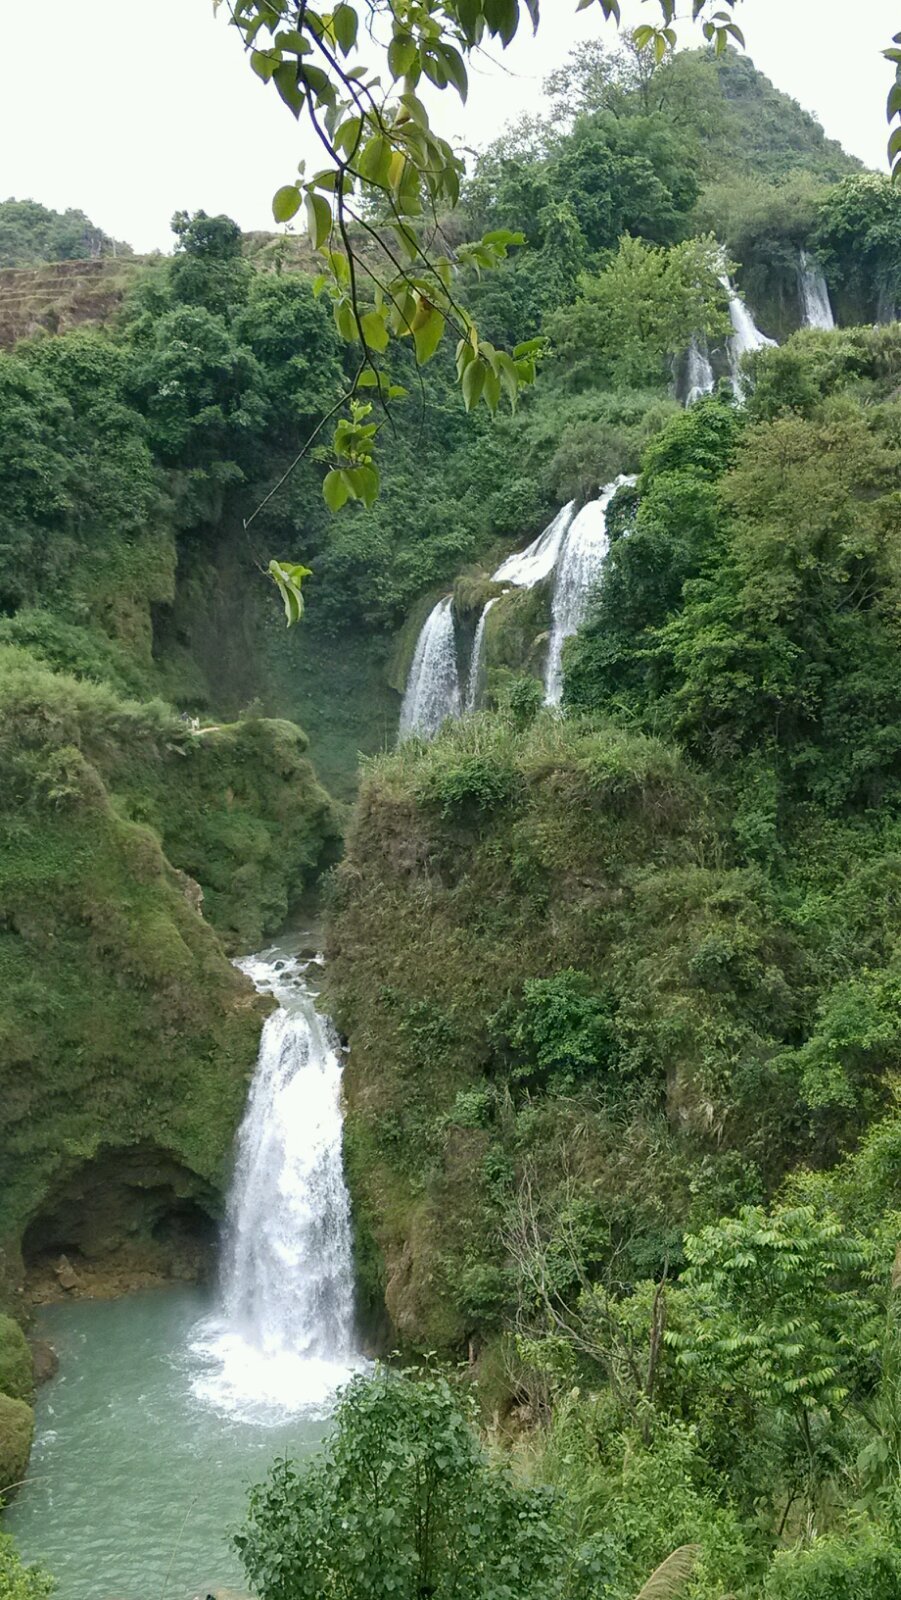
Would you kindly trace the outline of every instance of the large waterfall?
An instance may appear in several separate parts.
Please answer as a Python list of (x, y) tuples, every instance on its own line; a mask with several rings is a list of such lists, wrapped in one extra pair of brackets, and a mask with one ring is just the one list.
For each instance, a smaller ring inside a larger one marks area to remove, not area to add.
[(586, 504), (573, 519), (559, 556), (552, 605), (552, 625), (545, 679), (545, 697), (548, 705), (560, 704), (563, 686), (562, 653), (565, 640), (575, 633), (583, 619), (591, 592), (598, 580), (608, 547), (607, 526), (607, 510), (614, 495), (621, 486), (634, 483), (636, 478), (621, 475), (603, 489), (599, 498)]
[(448, 596), (437, 603), (427, 618), (417, 642), (400, 713), (399, 736), (401, 740), (415, 734), (427, 738), (434, 737), (447, 717), (458, 717), (461, 713), (461, 696), (457, 663), (452, 598)]
[(743, 395), (744, 381), (741, 369), (741, 360), (745, 354), (763, 347), (775, 347), (776, 341), (767, 336), (758, 328), (748, 307), (726, 275), (719, 279), (728, 296), (730, 318), (732, 323), (733, 333), (729, 341), (729, 353), (733, 385), (737, 396)]
[(261, 992), (275, 995), (280, 1007), (264, 1023), (258, 1059), (239, 1136), (236, 1165), (228, 1206), (220, 1311), (201, 1325), (191, 1350), (204, 1366), (194, 1385), (199, 1397), (237, 1415), (282, 1417), (285, 1412), (321, 1404), (354, 1366), (352, 1254), (349, 1203), (342, 1168), (341, 1067), (339, 1049), (326, 1020), (317, 1012), (301, 962), (269, 952), (237, 963)]
[(821, 267), (806, 251), (801, 250), (799, 261), (799, 283), (801, 304), (805, 326), (826, 330), (834, 329), (835, 324), (825, 277)]

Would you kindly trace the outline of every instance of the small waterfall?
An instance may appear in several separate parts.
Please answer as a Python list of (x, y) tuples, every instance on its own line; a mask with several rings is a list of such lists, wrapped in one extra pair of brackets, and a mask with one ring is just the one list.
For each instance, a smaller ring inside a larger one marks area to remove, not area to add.
[(196, 1394), (217, 1408), (261, 1420), (323, 1403), (354, 1367), (352, 1250), (349, 1203), (342, 1168), (341, 1068), (339, 1050), (326, 1019), (317, 1012), (300, 963), (273, 951), (238, 962), (260, 992), (274, 994), (280, 1006), (264, 1023), (257, 1064), (239, 1134), (236, 1165), (228, 1203), (220, 1311), (202, 1325), (192, 1349), (205, 1368), (194, 1384)]
[(563, 540), (572, 519), (575, 502), (570, 500), (537, 539), (524, 550), (508, 557), (493, 574), (493, 582), (507, 582), (519, 587), (530, 588), (550, 575), (558, 560)]
[(764, 334), (756, 325), (749, 309), (727, 276), (723, 275), (719, 280), (727, 293), (733, 333), (729, 341), (729, 354), (733, 386), (737, 397), (744, 392), (744, 382), (741, 370), (741, 360), (745, 354), (763, 347), (775, 347), (777, 342)]
[(481, 675), (485, 630), (488, 614), (499, 597), (495, 596), (487, 601), (482, 611), (475, 634), (466, 693), (466, 711), (476, 710)]
[(883, 284), (879, 285), (877, 309), (877, 325), (883, 325), (891, 324), (899, 320), (898, 309), (893, 293)]
[(801, 304), (805, 326), (831, 331), (835, 325), (827, 284), (821, 267), (806, 251), (801, 250), (799, 260), (799, 283)]
[(585, 505), (573, 520), (560, 553), (552, 605), (552, 625), (545, 679), (545, 698), (548, 705), (559, 705), (563, 686), (562, 653), (565, 640), (575, 633), (583, 619), (590, 594), (599, 577), (608, 546), (606, 522), (608, 506), (620, 486), (636, 482), (634, 477), (622, 475), (604, 487), (599, 498)]
[(706, 347), (700, 338), (696, 336), (692, 339), (687, 355), (685, 373), (686, 392), (685, 405), (689, 406), (712, 392), (715, 386), (715, 374), (707, 353)]
[(418, 638), (400, 713), (399, 741), (416, 734), (427, 739), (434, 737), (447, 717), (458, 717), (461, 713), (461, 697), (457, 663), (452, 597), (448, 596), (438, 602), (427, 618)]

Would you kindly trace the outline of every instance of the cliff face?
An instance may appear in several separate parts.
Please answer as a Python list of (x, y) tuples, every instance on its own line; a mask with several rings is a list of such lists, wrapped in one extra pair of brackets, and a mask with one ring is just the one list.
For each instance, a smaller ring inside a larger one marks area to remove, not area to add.
[[(742, 875), (717, 869), (712, 807), (702, 784), (665, 745), (600, 725), (543, 719), (523, 732), (486, 717), (448, 729), (432, 747), (407, 745), (366, 774), (338, 876), (331, 915), (329, 993), (348, 1042), (346, 1157), (356, 1213), (362, 1290), (373, 1313), (384, 1299), (394, 1336), (419, 1347), (457, 1348), (489, 1334), (508, 1317), (513, 1282), (510, 1234), (526, 1175), (547, 1204), (562, 1204), (565, 1190), (586, 1224), (616, 1228), (640, 1269), (664, 1259), (692, 1207), (698, 1173), (712, 1191), (728, 1186), (729, 1157), (716, 1160), (725, 1107), (715, 1084), (738, 1037), (753, 1051), (778, 1008), (767, 973), (772, 935), (748, 902)], [(736, 916), (744, 923), (742, 960), (761, 980), (753, 1006), (739, 989), (704, 981), (704, 953), (733, 943)]]
[(0, 978), (4, 999), (0, 1029), (0, 1146), (4, 1155), (0, 1208), (0, 1280), (8, 1293), (21, 1284), (24, 1270), (67, 1256), (77, 1272), (104, 1264), (167, 1272), (184, 1246), (194, 1261), (219, 1212), (229, 1159), (266, 1008), (228, 959), (225, 949), (258, 944), (285, 919), (292, 899), (321, 867), (336, 843), (332, 809), (304, 754), (305, 738), (293, 725), (255, 721), (195, 734), (159, 702), (127, 702), (107, 688), (46, 671), (23, 650), (0, 650)]

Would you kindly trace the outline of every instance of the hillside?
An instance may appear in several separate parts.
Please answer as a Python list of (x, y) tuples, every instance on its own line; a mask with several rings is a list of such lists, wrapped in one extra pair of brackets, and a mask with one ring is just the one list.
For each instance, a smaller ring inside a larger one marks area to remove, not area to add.
[[(514, 1485), (537, 1487), (529, 1528), (556, 1528), (568, 1565), (554, 1593), (575, 1600), (634, 1600), (649, 1572), (681, 1545), (685, 1600), (898, 1600), (901, 1462), (897, 1416), (901, 702), (901, 192), (851, 159), (743, 57), (691, 51), (657, 63), (635, 50), (585, 52), (550, 82), (546, 116), (509, 130), (471, 163), (448, 237), (523, 230), (524, 244), (462, 284), (484, 340), (541, 340), (538, 381), (512, 414), (463, 409), (451, 353), (420, 367), (403, 344), (390, 369), (401, 395), (378, 420), (379, 498), (326, 509), (323, 416), (335, 411), (360, 362), (310, 269), (305, 239), (243, 236), (228, 216), (176, 214), (173, 255), (151, 262), (80, 258), (51, 216), (0, 209), (0, 222), (47, 259), (0, 273), (0, 588), (0, 1304), (0, 1426), (0, 1489), (24, 1475), (34, 1399), (17, 1320), (68, 1276), (79, 1293), (201, 1277), (208, 1267), (267, 1001), (231, 962), (271, 942), (315, 893), (327, 911), (325, 995), (348, 1055), (323, 1034), (339, 1187), (341, 1106), (360, 1312), (369, 1351), (409, 1353), (455, 1467), (475, 1458), (464, 1394), (517, 1468), (484, 1520), (520, 1517)], [(253, 1506), (265, 1600), (354, 1591), (268, 1565), (262, 1526), (304, 1491), (289, 1466)], [(373, 1478), (341, 1435), (301, 1509)], [(443, 675), (425, 716), (399, 715), (438, 616)], [(267, 570), (272, 559), (308, 565), (303, 620), (289, 630)], [(361, 1439), (381, 1415), (365, 1384), (348, 1392)], [(558, 529), (554, 556), (523, 575), (523, 548)], [(391, 1493), (410, 1493), (409, 1451), (392, 1444)], [(280, 1114), (295, 1131), (322, 1111), (293, 1101)], [(343, 1197), (347, 1323), (352, 1299), (347, 1196)], [(566, 570), (579, 591), (562, 617)]]

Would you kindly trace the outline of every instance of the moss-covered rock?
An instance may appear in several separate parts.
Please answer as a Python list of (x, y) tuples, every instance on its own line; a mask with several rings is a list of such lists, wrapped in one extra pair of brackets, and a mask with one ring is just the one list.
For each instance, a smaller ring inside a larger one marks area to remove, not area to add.
[(6, 1491), (14, 1492), (24, 1479), (27, 1469), (34, 1428), (34, 1414), (31, 1407), (22, 1400), (0, 1394), (0, 1505)]
[[(111, 690), (48, 672), (20, 650), (0, 651), (0, 984), (4, 997), (0, 1034), (0, 1285), (21, 1280), (23, 1236), (31, 1253), (65, 1252), (92, 1260), (125, 1248), (141, 1259), (218, 1209), (266, 1005), (228, 961), (216, 933), (199, 909), (198, 884), (171, 863), (161, 844), (207, 878), (209, 907), (231, 940), (260, 936), (280, 921), (291, 897), (302, 890), (331, 824), (327, 799), (315, 783), (297, 729), (254, 723), (197, 737), (160, 703), (123, 702)], [(239, 860), (250, 870), (236, 885)]]
[(466, 1349), (506, 1326), (513, 1278), (508, 1243), (524, 1171), (546, 1205), (576, 1205), (601, 1255), (614, 1235), (636, 1278), (677, 1261), (683, 1228), (701, 1203), (725, 1210), (738, 1171), (747, 1190), (777, 1168), (788, 1124), (777, 1087), (755, 1092), (754, 1075), (794, 1024), (782, 971), (793, 955), (784, 934), (777, 939), (747, 877), (717, 865), (717, 814), (710, 793), (673, 748), (607, 725), (543, 715), (524, 731), (485, 713), (449, 727), (430, 746), (407, 745), (367, 770), (336, 885), (330, 926), (329, 995), (351, 1047), (347, 1067), (346, 1160), (358, 1232), (358, 1261), (367, 1306), (386, 1305), (395, 1335), (412, 1346)]
[(20, 1325), (11, 1317), (0, 1314), (0, 1392), (15, 1399), (24, 1400), (30, 1398), (34, 1387), (33, 1364), (31, 1353)]

